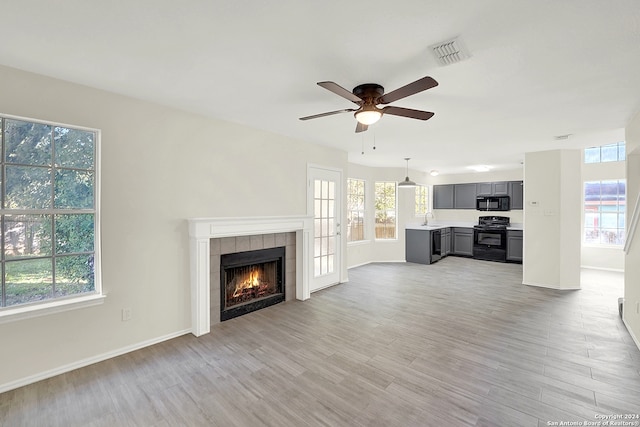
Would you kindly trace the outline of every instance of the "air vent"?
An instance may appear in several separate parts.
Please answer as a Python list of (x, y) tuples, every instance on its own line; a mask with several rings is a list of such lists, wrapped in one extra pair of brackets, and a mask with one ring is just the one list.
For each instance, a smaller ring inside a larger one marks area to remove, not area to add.
[(436, 58), (441, 65), (450, 65), (468, 59), (470, 56), (459, 39), (455, 38), (430, 46)]

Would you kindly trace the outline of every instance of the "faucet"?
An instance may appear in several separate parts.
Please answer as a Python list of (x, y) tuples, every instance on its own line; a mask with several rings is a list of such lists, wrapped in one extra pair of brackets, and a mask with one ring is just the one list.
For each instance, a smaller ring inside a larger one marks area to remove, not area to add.
[(434, 218), (432, 212), (426, 212), (425, 214), (424, 223), (421, 225), (425, 226), (428, 225), (428, 219), (429, 217)]

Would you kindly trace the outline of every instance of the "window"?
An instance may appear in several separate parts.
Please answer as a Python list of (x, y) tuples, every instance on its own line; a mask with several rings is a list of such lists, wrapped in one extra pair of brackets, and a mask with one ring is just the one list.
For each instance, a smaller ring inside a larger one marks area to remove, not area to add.
[(421, 185), (417, 185), (415, 189), (415, 216), (423, 216), (427, 214), (428, 208), (428, 187)]
[(584, 209), (585, 213), (584, 228), (584, 242), (590, 244), (615, 245), (623, 245), (625, 234), (626, 180), (611, 180), (609, 181), (593, 181), (585, 182), (584, 189)]
[(396, 239), (396, 182), (375, 182), (375, 239)]
[(86, 130), (0, 116), (1, 138), (1, 153), (0, 166), (3, 179), (0, 188), (0, 227), (2, 251), (1, 262), (0, 307), (4, 308), (96, 293), (100, 290), (95, 281), (96, 229), (96, 131)]
[(625, 154), (625, 141), (597, 147), (586, 148), (584, 152), (585, 157), (583, 162), (587, 163), (596, 163), (607, 162), (624, 161), (626, 157)]
[(348, 223), (347, 232), (347, 241), (350, 242), (361, 241), (365, 239), (364, 230), (365, 206), (365, 181), (358, 179), (347, 179), (347, 196), (348, 200), (347, 213), (347, 219)]

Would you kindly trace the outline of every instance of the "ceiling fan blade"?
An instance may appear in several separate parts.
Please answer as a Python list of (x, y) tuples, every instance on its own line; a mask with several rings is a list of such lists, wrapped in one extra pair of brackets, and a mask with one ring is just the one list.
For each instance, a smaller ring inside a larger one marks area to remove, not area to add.
[(434, 116), (434, 113), (425, 111), (411, 109), (391, 106), (387, 106), (382, 109), (383, 114), (388, 114), (405, 117), (417, 119), (422, 120), (427, 120)]
[(378, 104), (387, 104), (420, 92), (434, 87), (439, 84), (432, 78), (427, 76), (425, 77), (386, 94), (385, 94), (377, 100)]
[(357, 122), (357, 124), (355, 132), (358, 133), (366, 131), (368, 129), (368, 125), (363, 124), (359, 122)]
[(353, 112), (358, 110), (356, 109), (343, 109), (341, 110), (340, 110), (329, 112), (303, 117), (299, 118), (299, 120), (307, 120), (328, 116), (347, 112)]
[(362, 101), (362, 99), (346, 89), (333, 82), (326, 81), (324, 82), (318, 82), (317, 84), (322, 87), (340, 96), (357, 104), (360, 104)]

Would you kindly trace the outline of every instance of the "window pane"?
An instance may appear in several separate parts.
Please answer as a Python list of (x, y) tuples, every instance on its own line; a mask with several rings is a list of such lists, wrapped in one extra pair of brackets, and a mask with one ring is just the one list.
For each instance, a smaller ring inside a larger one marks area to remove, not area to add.
[[(95, 220), (96, 150), (97, 132), (0, 117), (0, 145), (1, 151), (0, 196), (1, 202), (0, 229), (3, 248), (0, 263), (1, 284), (0, 289), (0, 307), (44, 301), (63, 296), (96, 291), (94, 270), (95, 244)], [(69, 209), (83, 210), (88, 213), (71, 213)]]
[(92, 209), (94, 204), (93, 198), (94, 176), (93, 172), (87, 171), (63, 170), (56, 171), (55, 194), (55, 208), (60, 209), (70, 208), (83, 209)]
[(625, 180), (610, 180), (604, 181), (585, 182), (584, 221), (584, 243), (611, 245), (621, 245), (624, 243), (625, 209), (625, 198), (626, 184)]
[(47, 215), (6, 215), (4, 218), (4, 249), (5, 259), (13, 259), (21, 257), (48, 256), (52, 254), (51, 239), (51, 216)]
[(51, 126), (42, 124), (26, 122), (17, 120), (5, 119), (5, 161), (8, 163), (14, 163), (28, 165), (51, 165)]
[(6, 165), (6, 189), (5, 208), (10, 209), (42, 209), (51, 207), (51, 169), (42, 167), (14, 166)]
[(56, 277), (55, 296), (58, 297), (95, 291), (94, 274), (94, 256), (92, 255), (81, 255), (56, 257)]
[(588, 243), (599, 243), (599, 229), (595, 228), (585, 228), (585, 242)]
[(90, 252), (94, 251), (94, 214), (61, 214), (55, 216), (56, 253), (63, 254), (86, 252)]
[(6, 262), (5, 267), (6, 305), (8, 306), (44, 300), (51, 298), (53, 294), (53, 287), (51, 258)]
[(54, 129), (55, 151), (55, 162), (57, 166), (72, 168), (87, 169), (94, 169), (94, 133), (75, 129), (56, 127)]
[(600, 242), (601, 244), (610, 245), (620, 244), (620, 242), (618, 236), (618, 230), (616, 229), (601, 229), (600, 234)]
[(622, 142), (618, 144), (618, 160), (620, 161), (624, 161), (626, 158), (626, 151), (625, 142)]
[(596, 163), (600, 162), (600, 147), (591, 147), (593, 148), (589, 148), (585, 149), (585, 163)]
[(606, 162), (617, 161), (618, 159), (618, 148), (617, 144), (612, 144), (610, 145), (606, 145), (601, 147), (601, 162)]
[(617, 228), (618, 218), (618, 214), (616, 213), (603, 213), (601, 216), (601, 227), (610, 229), (613, 228)]

